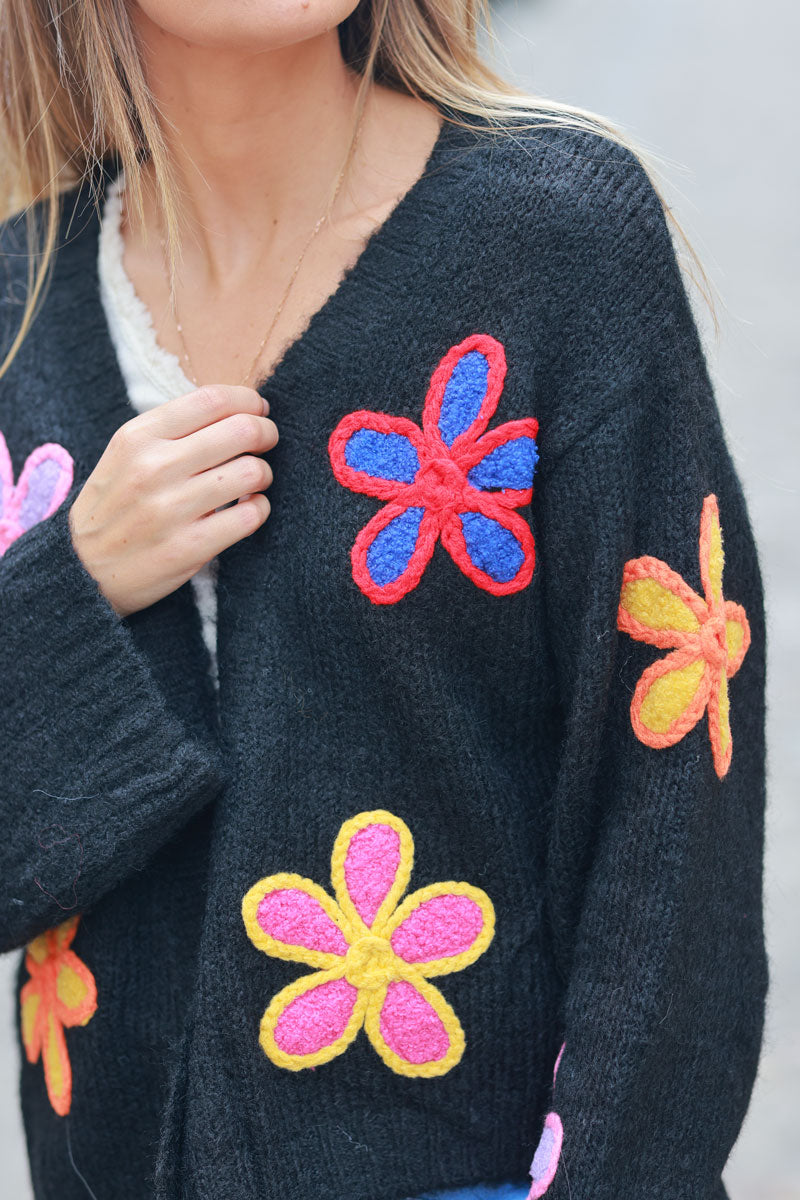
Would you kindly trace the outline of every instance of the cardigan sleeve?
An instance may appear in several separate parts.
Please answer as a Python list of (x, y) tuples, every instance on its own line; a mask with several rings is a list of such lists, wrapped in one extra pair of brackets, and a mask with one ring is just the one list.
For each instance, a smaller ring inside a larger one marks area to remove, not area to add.
[(0, 950), (10, 950), (89, 906), (144, 862), (223, 787), (225, 775), (213, 729), (197, 715), (197, 698), (174, 667), (180, 664), (180, 613), (190, 602), (187, 587), (130, 619), (119, 619), (74, 551), (68, 523), (69, 508), (78, 490), (76, 485), (55, 512), (12, 542), (0, 560), (0, 793)]
[(559, 1024), (564, 1047), (535, 1164), (531, 1195), (560, 1200), (718, 1200), (726, 1195), (720, 1177), (748, 1105), (759, 1057), (767, 976), (762, 925), (765, 634), (759, 566), (743, 494), (725, 442), (704, 357), (659, 201), (643, 176), (628, 177), (597, 216), (603, 228), (577, 256), (593, 263), (573, 306), (564, 305), (564, 356), (550, 376), (554, 396), (551, 457), (542, 423), (542, 468), (537, 489), (541, 570), (564, 725), (563, 751), (550, 813), (548, 911), (564, 998)]

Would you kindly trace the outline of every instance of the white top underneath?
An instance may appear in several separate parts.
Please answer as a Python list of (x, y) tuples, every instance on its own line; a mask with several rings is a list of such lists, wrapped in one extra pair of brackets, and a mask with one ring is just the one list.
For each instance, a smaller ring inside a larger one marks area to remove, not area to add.
[[(124, 175), (122, 171), (107, 187), (99, 238), (98, 267), (101, 298), (111, 338), (131, 405), (139, 413), (153, 409), (168, 400), (196, 390), (196, 386), (184, 374), (179, 359), (158, 343), (150, 312), (136, 292), (123, 264), (124, 244), (121, 233), (121, 193), (124, 187)], [(216, 643), (217, 631), (216, 559), (212, 559), (191, 580), (202, 623), (203, 636), (210, 654), (212, 679), (217, 683)]]

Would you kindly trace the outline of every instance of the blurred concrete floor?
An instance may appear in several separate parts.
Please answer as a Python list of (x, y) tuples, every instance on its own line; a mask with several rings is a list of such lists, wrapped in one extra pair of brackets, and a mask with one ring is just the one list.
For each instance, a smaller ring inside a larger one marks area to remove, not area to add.
[[(793, 125), (800, 103), (795, 51), (800, 42), (800, 8), (786, 0), (762, 0), (758, 7), (722, 0), (499, 0), (494, 23), (504, 48), (499, 61), (504, 73), (542, 94), (600, 111), (666, 159), (667, 193), (718, 288), (723, 301), (721, 342), (707, 345), (730, 444), (743, 479), (760, 548), (771, 617), (770, 737), (771, 776), (767, 871), (767, 910), (772, 969), (769, 1023), (759, 1080), (745, 1128), (725, 1174), (732, 1200), (800, 1200), (800, 951), (796, 932), (800, 907), (800, 747), (793, 708), (800, 669), (800, 625), (797, 600), (798, 458), (798, 270), (797, 198), (800, 193), (800, 171)], [(5, 1200), (28, 1200), (30, 1193), (17, 1108), (12, 959), (0, 959), (0, 1192)]]

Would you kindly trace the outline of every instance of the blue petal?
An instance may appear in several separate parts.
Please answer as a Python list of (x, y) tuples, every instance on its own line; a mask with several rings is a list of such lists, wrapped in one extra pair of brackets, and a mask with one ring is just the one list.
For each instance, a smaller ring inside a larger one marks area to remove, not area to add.
[(344, 454), (347, 465), (370, 476), (382, 479), (411, 483), (415, 477), (420, 467), (417, 451), (406, 436), (396, 433), (389, 433), (363, 428), (353, 433), (346, 443)]
[(498, 522), (480, 513), (471, 511), (460, 514), (467, 551), (474, 564), (497, 582), (504, 583), (513, 579), (517, 574), (524, 560), (524, 552), (516, 537)]
[(468, 480), (475, 487), (481, 489), (504, 489), (525, 490), (532, 486), (538, 455), (535, 439), (522, 435), (498, 446), (469, 471)]
[(479, 351), (470, 351), (461, 357), (456, 364), (445, 389), (438, 424), (443, 441), (450, 446), (461, 433), (466, 430), (478, 414), (487, 390), (489, 363), (487, 357)]
[(367, 552), (366, 559), (367, 568), (371, 577), (378, 586), (383, 586), (396, 580), (406, 569), (416, 546), (421, 521), (425, 511), (424, 507), (410, 507), (393, 519), (377, 534)]

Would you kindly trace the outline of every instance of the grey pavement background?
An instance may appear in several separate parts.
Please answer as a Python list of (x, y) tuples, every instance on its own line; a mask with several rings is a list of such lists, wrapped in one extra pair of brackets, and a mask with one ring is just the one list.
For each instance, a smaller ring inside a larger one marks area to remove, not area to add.
[[(796, 730), (796, 683), (800, 673), (797, 538), (800, 516), (798, 484), (798, 220), (800, 173), (795, 125), (800, 99), (796, 54), (800, 41), (800, 8), (786, 0), (762, 0), (756, 7), (737, 0), (498, 0), (494, 22), (504, 48), (499, 61), (503, 73), (541, 94), (602, 112), (663, 158), (667, 194), (719, 291), (722, 333), (718, 344), (700, 312), (728, 438), (747, 492), (761, 555), (771, 617), (770, 741), (771, 752), (766, 901), (772, 977), (768, 1027), (759, 1079), (748, 1119), (725, 1174), (732, 1200), (800, 1200), (800, 949), (796, 933), (800, 911), (800, 742)], [(0, 959), (0, 1194), (7, 1200), (29, 1200), (30, 1193), (17, 1108), (13, 958)]]

